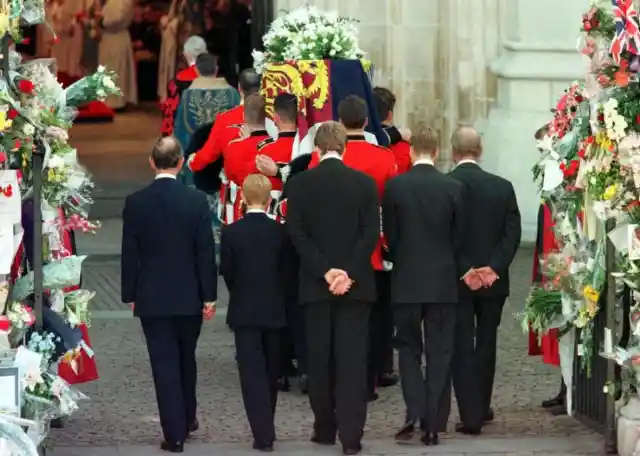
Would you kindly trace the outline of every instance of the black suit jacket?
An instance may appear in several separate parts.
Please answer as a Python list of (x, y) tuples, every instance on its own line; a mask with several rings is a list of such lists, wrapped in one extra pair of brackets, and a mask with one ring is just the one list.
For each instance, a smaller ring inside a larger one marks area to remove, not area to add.
[(211, 213), (205, 195), (184, 185), (172, 178), (159, 178), (146, 188), (127, 197), (123, 213), (123, 225), (121, 271), (121, 286), (122, 302), (135, 302), (134, 315), (139, 317), (160, 316), (185, 316), (201, 314), (204, 302), (216, 301), (217, 297), (217, 275)]
[(392, 277), (392, 303), (456, 303), (458, 299), (458, 282), (461, 269), (458, 246), (461, 227), (463, 223), (461, 202), (463, 186), (458, 182), (450, 177), (441, 173), (432, 165), (417, 164), (406, 173), (400, 175), (388, 182), (383, 199), (383, 223), (389, 249), (389, 258), (393, 262)]
[(285, 302), (286, 279), (288, 272), (284, 247), (286, 234), (284, 226), (269, 218), (266, 214), (249, 212), (240, 220), (222, 229), (220, 270), (229, 289), (230, 297), (227, 322), (231, 328), (246, 327), (279, 328), (286, 325)]
[[(477, 294), (489, 296), (509, 296), (509, 267), (514, 258), (521, 240), (521, 219), (514, 189), (511, 183), (507, 180), (482, 170), (476, 163), (463, 163), (455, 168), (449, 175), (465, 185), (465, 218), (467, 222), (464, 228), (461, 247), (471, 267), (490, 266), (499, 277), (491, 288), (477, 290)], [(472, 292), (466, 286), (462, 288), (467, 292)]]
[[(193, 172), (193, 176), (194, 184), (197, 189), (208, 194), (212, 195), (219, 191), (221, 183), (220, 174), (223, 168), (223, 159), (221, 156), (218, 160), (208, 165), (202, 170), (197, 172)], [(208, 123), (198, 128), (191, 137), (188, 145), (184, 152), (186, 162), (191, 155), (203, 148), (208, 139), (214, 123)]]
[(344, 269), (355, 284), (347, 294), (348, 298), (373, 302), (376, 297), (373, 270), (370, 259), (379, 237), (380, 224), (377, 188), (373, 179), (344, 165), (340, 159), (326, 158), (316, 167), (298, 174), (288, 181), (287, 223), (292, 241), (300, 256), (300, 299), (302, 303), (322, 301), (333, 297), (324, 278), (325, 274), (332, 268)]

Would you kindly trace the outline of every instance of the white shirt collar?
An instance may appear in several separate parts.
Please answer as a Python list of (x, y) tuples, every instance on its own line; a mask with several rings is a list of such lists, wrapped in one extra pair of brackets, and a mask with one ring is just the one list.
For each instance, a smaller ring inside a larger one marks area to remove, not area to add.
[(337, 159), (342, 161), (342, 156), (339, 154), (335, 152), (327, 151), (320, 159), (320, 161), (322, 161), (326, 159), (331, 159), (329, 158)]
[(456, 166), (460, 166), (460, 165), (468, 163), (472, 164), (476, 164), (477, 166), (477, 162), (475, 160), (471, 159), (462, 159), (464, 160), (460, 160), (456, 165)]
[(167, 178), (176, 180), (176, 176), (172, 174), (168, 173), (158, 173), (155, 178), (156, 180), (158, 179)]
[(423, 158), (416, 160), (413, 164), (413, 166), (422, 164), (434, 166), (434, 161), (430, 158)]
[(262, 209), (249, 209), (244, 213), (248, 214), (255, 213), (265, 214), (266, 212)]

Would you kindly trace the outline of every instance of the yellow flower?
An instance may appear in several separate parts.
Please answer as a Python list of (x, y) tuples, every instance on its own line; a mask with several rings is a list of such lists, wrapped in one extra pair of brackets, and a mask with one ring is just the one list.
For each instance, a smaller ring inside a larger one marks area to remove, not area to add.
[(592, 302), (597, 304), (599, 300), (599, 292), (594, 288), (590, 285), (587, 285), (583, 290), (583, 295), (587, 301)]
[(596, 144), (602, 148), (610, 151), (613, 145), (613, 141), (608, 138), (606, 134), (607, 133), (600, 132), (596, 134)]
[(0, 132), (4, 131), (11, 127), (12, 125), (12, 120), (7, 118), (7, 112), (1, 111), (0, 112)]
[(10, 26), (10, 21), (9, 16), (5, 13), (0, 13), (0, 34), (2, 35), (6, 34), (9, 30)]
[(617, 194), (618, 186), (617, 184), (613, 184), (609, 186), (608, 186), (603, 193), (602, 196), (604, 200), (611, 200)]

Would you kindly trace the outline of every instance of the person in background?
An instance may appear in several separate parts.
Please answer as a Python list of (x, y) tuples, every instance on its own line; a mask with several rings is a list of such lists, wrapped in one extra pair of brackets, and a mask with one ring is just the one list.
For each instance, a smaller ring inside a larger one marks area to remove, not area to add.
[[(269, 209), (271, 216), (284, 223), (284, 218), (277, 212), (277, 204), (281, 201), (282, 193), (288, 177), (286, 170), (292, 160), (294, 143), (297, 131), (298, 103), (297, 97), (288, 93), (282, 93), (274, 99), (274, 122), (278, 129), (278, 139), (274, 142), (265, 146), (256, 160), (255, 167), (251, 172), (260, 172), (270, 177), (273, 188), (272, 195), (272, 203)], [(306, 362), (306, 347), (304, 325), (304, 320), (298, 297), (298, 284), (299, 256), (287, 237), (287, 251), (290, 261), (293, 265), (292, 274), (289, 280), (287, 303), (287, 326), (283, 340), (283, 368), (281, 383), (283, 390), (289, 390), (289, 376), (298, 374), (300, 390), (304, 393), (308, 392), (308, 380)], [(297, 360), (297, 367), (294, 372), (291, 361), (294, 356)]]
[(465, 223), (461, 245), (462, 256), (470, 263), (469, 269), (464, 272), (464, 279), (459, 282), (459, 299), (456, 318), (456, 337), (452, 371), (452, 377), (462, 422), (456, 426), (456, 431), (467, 434), (479, 434), (483, 423), (494, 420), (494, 412), (491, 405), (496, 362), (497, 334), (505, 302), (509, 294), (509, 268), (519, 247), (521, 235), (521, 219), (514, 188), (509, 181), (485, 171), (478, 165), (483, 151), (480, 134), (473, 127), (461, 126), (454, 131), (451, 140), (453, 160), (457, 167), (448, 175), (462, 183), (465, 189)]
[[(389, 149), (394, 153), (398, 174), (403, 173), (409, 170), (411, 166), (410, 147), (410, 133), (406, 130), (400, 131), (394, 126), (393, 119), (393, 113), (396, 103), (396, 97), (389, 89), (382, 87), (376, 87), (372, 90), (379, 117), (381, 120), (383, 128), (390, 138), (390, 142)], [(403, 132), (407, 140), (402, 137)]]
[(197, 369), (195, 352), (203, 320), (213, 317), (217, 295), (217, 276), (214, 241), (211, 230), (211, 215), (205, 195), (178, 182), (176, 177), (184, 162), (181, 148), (173, 137), (159, 139), (152, 150), (150, 164), (156, 174), (154, 182), (147, 187), (127, 197), (123, 212), (121, 272), (121, 300), (131, 305), (135, 316), (139, 318), (147, 345), (164, 439), (160, 449), (174, 453), (181, 453), (188, 435), (198, 429), (196, 389)]
[(309, 397), (315, 420), (312, 442), (322, 445), (334, 445), (337, 432), (345, 454), (352, 455), (362, 452), (361, 441), (367, 413), (367, 357), (370, 308), (376, 297), (375, 282), (371, 260), (371, 254), (379, 240), (380, 224), (379, 199), (375, 180), (343, 163), (347, 138), (346, 127), (330, 120), (318, 128), (315, 138), (320, 157), (319, 165), (296, 176), (290, 182), (287, 215), (287, 224), (292, 241), (300, 256), (300, 299), (305, 311), (308, 353)]
[(276, 410), (278, 389), (278, 378), (280, 371), (281, 331), (286, 324), (285, 291), (289, 285), (285, 250), (286, 234), (284, 226), (269, 217), (266, 212), (270, 201), (271, 184), (268, 178), (260, 174), (252, 174), (245, 179), (242, 186), (242, 198), (246, 207), (246, 215), (222, 231), (220, 270), (229, 291), (229, 302), (227, 322), (234, 333), (237, 363), (244, 406), (254, 439), (253, 448), (265, 452), (272, 452), (275, 439), (274, 415)]
[(160, 38), (155, 23), (149, 21), (147, 11), (151, 7), (138, 3), (134, 9), (134, 16), (131, 24), (129, 27), (134, 53), (134, 57), (136, 64), (136, 76), (139, 99), (141, 101), (154, 101), (157, 97), (158, 69), (158, 58)]
[[(536, 242), (533, 261), (532, 282), (537, 285), (544, 285), (547, 279), (542, 272), (540, 263), (548, 254), (557, 250), (557, 245), (553, 230), (554, 220), (549, 206), (545, 201), (541, 200), (538, 213)], [(543, 363), (558, 367), (560, 366), (559, 346), (557, 329), (552, 329), (542, 336), (540, 341), (537, 333), (530, 330), (529, 337), (529, 355), (534, 356), (541, 355)], [(560, 374), (560, 385), (558, 395), (543, 401), (541, 406), (554, 415), (563, 415), (567, 413), (565, 401), (567, 392), (566, 385)], [(549, 127), (545, 125), (536, 130), (535, 139), (541, 141), (547, 133)]]
[(179, 105), (182, 92), (188, 88), (192, 81), (198, 77), (198, 73), (195, 64), (199, 55), (207, 53), (207, 47), (205, 42), (200, 36), (192, 36), (184, 43), (183, 54), (184, 58), (189, 66), (180, 72), (168, 83), (167, 92), (167, 98), (163, 104), (162, 109), (163, 121), (162, 119), (161, 132), (162, 136), (169, 136), (173, 134), (175, 115)]
[[(442, 421), (442, 398), (447, 386), (454, 345), (456, 307), (458, 300), (458, 281), (467, 267), (459, 252), (460, 237), (464, 226), (463, 186), (456, 180), (439, 172), (434, 164), (438, 154), (438, 133), (429, 127), (425, 132), (412, 135), (411, 154), (413, 165), (409, 171), (394, 178), (387, 184), (383, 201), (383, 225), (388, 244), (389, 256), (393, 264), (391, 283), (391, 294), (396, 332), (395, 339), (399, 354), (399, 366), (402, 390), (407, 409), (405, 422), (395, 436), (398, 443), (412, 440), (419, 419), (423, 434), (421, 440), (426, 445), (438, 445)], [(423, 374), (422, 359), (423, 352), (426, 360), (426, 368)]]

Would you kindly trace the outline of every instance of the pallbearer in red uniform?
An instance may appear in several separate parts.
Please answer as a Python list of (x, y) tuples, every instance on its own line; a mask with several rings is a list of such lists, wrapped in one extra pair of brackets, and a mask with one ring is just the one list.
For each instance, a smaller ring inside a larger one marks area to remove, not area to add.
[[(279, 209), (283, 194), (284, 185), (290, 172), (295, 138), (297, 130), (298, 104), (297, 98), (291, 94), (284, 93), (275, 97), (273, 105), (274, 109), (273, 120), (278, 129), (278, 139), (262, 148), (251, 173), (262, 173), (270, 177), (272, 185), (272, 199), (269, 210), (271, 216), (284, 223), (285, 219)], [(306, 354), (306, 336), (303, 316), (298, 297), (299, 255), (287, 237), (285, 252), (290, 263), (291, 274), (288, 280), (286, 309), (287, 307), (287, 326), (283, 340), (283, 369), (280, 381), (281, 390), (286, 391), (290, 390), (289, 377), (298, 374), (300, 390), (305, 394), (308, 390), (308, 384)], [(297, 372), (292, 367), (292, 360), (294, 356), (297, 360)]]
[[(211, 164), (223, 157), (230, 142), (241, 136), (241, 128), (245, 122), (244, 117), (244, 101), (251, 95), (259, 92), (260, 86), (260, 76), (252, 69), (247, 69), (242, 72), (240, 76), (239, 88), (242, 101), (240, 105), (217, 115), (207, 141), (201, 149), (191, 156), (188, 165), (193, 172), (197, 172), (201, 171)], [(218, 217), (226, 224), (226, 218), (224, 212), (223, 198), (228, 191), (228, 180), (225, 176), (222, 180), (220, 195), (221, 200), (219, 205)]]
[(403, 139), (395, 141), (391, 130), (396, 129), (393, 122), (393, 112), (396, 102), (396, 97), (389, 89), (381, 87), (376, 87), (373, 89), (374, 99), (379, 117), (382, 123), (383, 128), (390, 138), (390, 143), (389, 148), (393, 153), (395, 158), (398, 174), (403, 173), (409, 170), (411, 166), (410, 150), (411, 148), (409, 142)]
[[(380, 199), (381, 199), (387, 182), (396, 175), (397, 171), (394, 155), (389, 149), (369, 143), (365, 139), (364, 133), (367, 122), (367, 106), (364, 100), (356, 96), (350, 96), (341, 101), (338, 107), (338, 114), (341, 122), (347, 130), (348, 134), (346, 149), (342, 156), (344, 164), (368, 175), (374, 179), (377, 185)], [(372, 263), (375, 271), (378, 302), (373, 305), (371, 313), (370, 341), (368, 383), (370, 400), (376, 400), (375, 386), (383, 369), (385, 353), (386, 338), (390, 337), (387, 323), (392, 322), (391, 315), (389, 274), (383, 260), (384, 242), (381, 231), (379, 243), (372, 255)], [(314, 151), (309, 168), (315, 167), (319, 162), (319, 155)]]
[(224, 155), (224, 173), (229, 183), (223, 199), (225, 218), (224, 223), (229, 224), (239, 219), (242, 215), (242, 206), (241, 189), (245, 178), (253, 171), (257, 155), (261, 153), (262, 149), (275, 141), (268, 134), (265, 127), (266, 114), (264, 98), (258, 93), (254, 93), (245, 99), (244, 110), (245, 132), (247, 136), (231, 141), (226, 148)]

